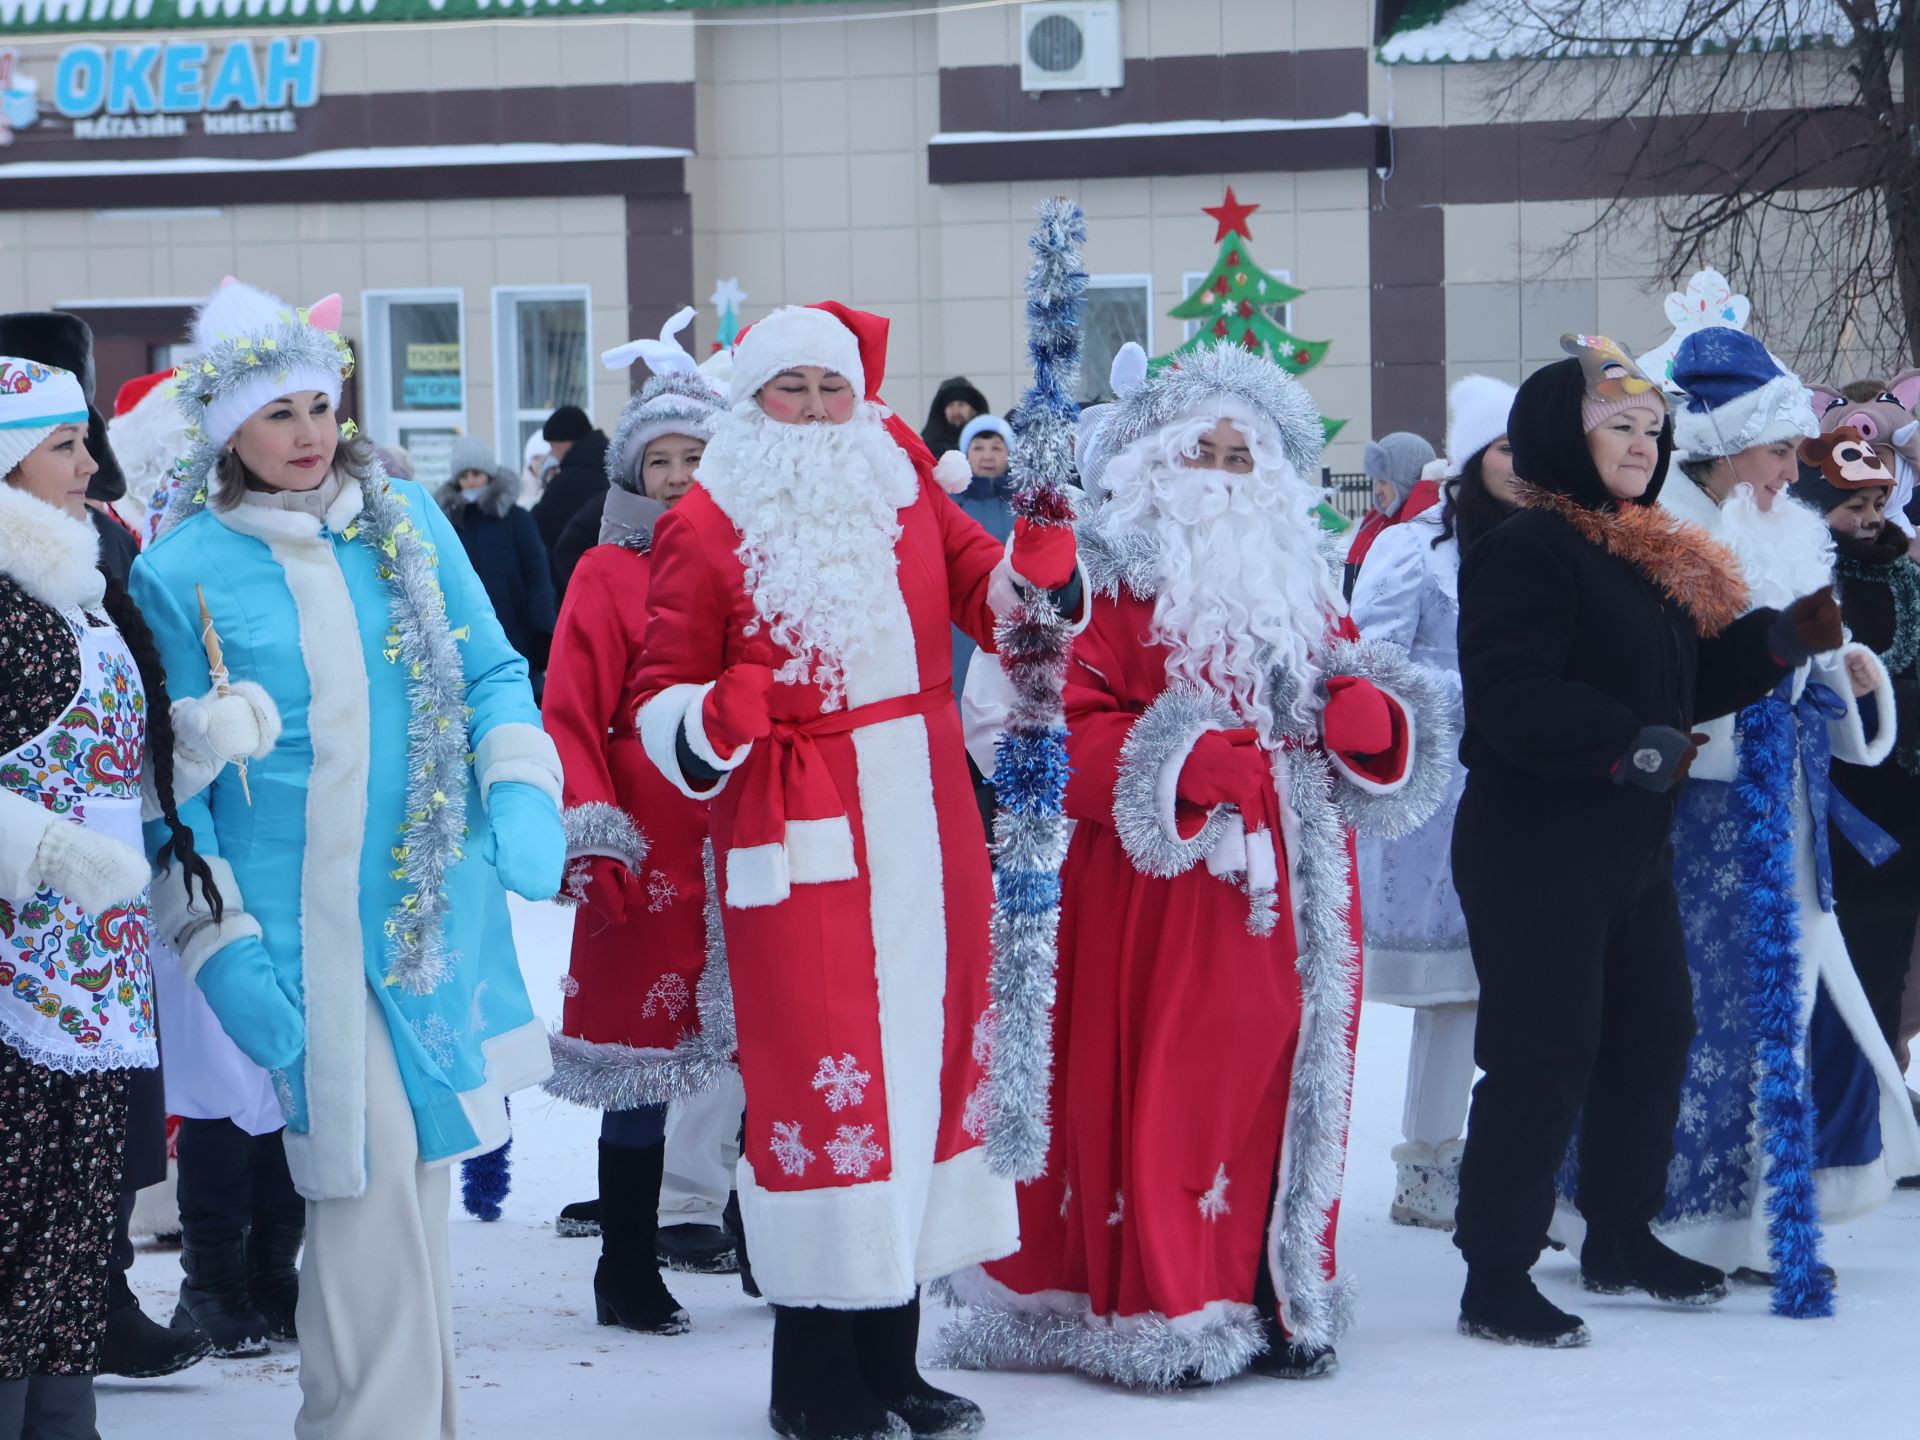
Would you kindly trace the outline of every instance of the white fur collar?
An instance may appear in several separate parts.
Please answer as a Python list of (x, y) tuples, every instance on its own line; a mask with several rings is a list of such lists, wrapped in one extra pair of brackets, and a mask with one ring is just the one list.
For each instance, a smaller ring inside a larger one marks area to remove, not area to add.
[(1716, 500), (1675, 465), (1662, 488), (1657, 504), (1681, 518), (1702, 528), (1710, 535), (1717, 535), (1721, 527), (1720, 506)]
[(16, 486), (0, 483), (0, 570), (35, 599), (57, 610), (97, 605), (103, 596), (105, 579), (98, 567), (99, 539), (90, 519), (76, 519)]
[[(270, 506), (243, 503), (232, 508), (213, 511), (214, 517), (229, 529), (270, 543), (317, 539), (322, 528), (322, 520), (311, 513)], [(358, 482), (342, 485), (338, 495), (326, 509), (325, 528), (337, 533), (351, 525), (364, 508), (363, 488)]]

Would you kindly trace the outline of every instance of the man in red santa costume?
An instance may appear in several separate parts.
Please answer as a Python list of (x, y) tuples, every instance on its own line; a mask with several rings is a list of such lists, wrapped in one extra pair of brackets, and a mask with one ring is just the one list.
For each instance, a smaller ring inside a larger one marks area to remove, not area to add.
[(656, 528), (638, 723), (646, 754), (687, 795), (712, 799), (711, 823), (747, 1107), (738, 1189), (757, 1282), (775, 1308), (771, 1421), (778, 1434), (812, 1440), (969, 1434), (981, 1424), (977, 1406), (928, 1386), (916, 1368), (920, 1283), (1011, 1252), (1018, 1241), (1013, 1185), (990, 1171), (983, 1151), (990, 875), (951, 691), (950, 624), (993, 649), (993, 606), (1022, 577), (1069, 605), (1078, 586), (1070, 528), (1020, 525), (1004, 550), (931, 483), (932, 456), (879, 401), (887, 321), (831, 304), (780, 310), (745, 331), (734, 352), (732, 409), (717, 419), (694, 486)]
[(943, 1358), (961, 1366), (1069, 1368), (1123, 1383), (1161, 1388), (1222, 1381), (1246, 1370), (1295, 1379), (1329, 1373), (1350, 1305), (1334, 1267), (1333, 1230), (1344, 1161), (1359, 982), (1353, 829), (1414, 827), (1444, 793), (1453, 739), (1441, 699), (1399, 648), (1360, 642), (1319, 549), (1312, 488), (1322, 441), (1320, 420), (1304, 390), (1270, 362), (1226, 346), (1189, 355), (1117, 400), (1101, 424), (1080, 532), (1080, 555), (1097, 600), (1072, 653), (1064, 693), (1071, 766), (1065, 808), (1077, 823), (1064, 871), (1050, 1152), (1046, 1175), (1020, 1189), (1021, 1252), (954, 1280), (966, 1310), (943, 1334)]

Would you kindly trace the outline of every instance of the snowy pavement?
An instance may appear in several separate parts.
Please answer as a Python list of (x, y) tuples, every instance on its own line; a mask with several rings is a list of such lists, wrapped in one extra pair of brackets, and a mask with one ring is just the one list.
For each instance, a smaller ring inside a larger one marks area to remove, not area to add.
[[(1293, 1384), (1248, 1377), (1210, 1391), (1148, 1397), (1067, 1376), (961, 1374), (939, 1377), (984, 1404), (994, 1440), (1161, 1437), (1392, 1436), (1397, 1440), (1733, 1437), (1902, 1432), (1912, 1424), (1914, 1357), (1920, 1340), (1920, 1192), (1903, 1192), (1879, 1213), (1830, 1233), (1827, 1257), (1839, 1270), (1839, 1317), (1800, 1323), (1768, 1316), (1764, 1292), (1740, 1291), (1721, 1308), (1700, 1313), (1578, 1293), (1571, 1258), (1551, 1255), (1539, 1269), (1548, 1296), (1583, 1313), (1596, 1337), (1589, 1350), (1545, 1353), (1467, 1342), (1452, 1331), (1462, 1269), (1446, 1237), (1388, 1224), (1409, 1012), (1369, 1005), (1363, 1016), (1350, 1163), (1341, 1233), (1341, 1262), (1361, 1286), (1361, 1313), (1332, 1380)], [(465, 1437), (755, 1437), (764, 1436), (770, 1316), (728, 1277), (672, 1276), (672, 1287), (695, 1318), (691, 1335), (646, 1338), (594, 1325), (589, 1297), (597, 1243), (557, 1238), (550, 1221), (562, 1203), (592, 1194), (597, 1117), (534, 1092), (516, 1100), (512, 1192), (500, 1222), (482, 1225), (456, 1209), (452, 1243)], [(288, 1436), (298, 1403), (296, 1351), (282, 1346), (264, 1360), (206, 1362), (168, 1380), (100, 1382), (100, 1427), (104, 1440), (216, 1440)], [(516, 903), (515, 928), (536, 1009), (557, 1016), (569, 918), (562, 910)], [(131, 1278), (149, 1314), (170, 1318), (179, 1275), (177, 1254), (143, 1250)]]

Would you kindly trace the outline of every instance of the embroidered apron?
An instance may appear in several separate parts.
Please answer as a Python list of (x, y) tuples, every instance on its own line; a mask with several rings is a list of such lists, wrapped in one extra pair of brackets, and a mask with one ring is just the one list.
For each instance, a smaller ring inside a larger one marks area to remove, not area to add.
[[(34, 1063), (68, 1073), (152, 1067), (158, 1063), (154, 1003), (147, 950), (150, 927), (147, 896), (93, 915), (53, 889), (44, 887), (18, 903), (0, 898), (0, 1039)], [(0, 758), (0, 785), (42, 805), (66, 823), (79, 823), (143, 851), (140, 812), (146, 699), (133, 658), (115, 627), (92, 624), (79, 610), (62, 614), (76, 638), (81, 660), (81, 687), (58, 718), (43, 731)]]

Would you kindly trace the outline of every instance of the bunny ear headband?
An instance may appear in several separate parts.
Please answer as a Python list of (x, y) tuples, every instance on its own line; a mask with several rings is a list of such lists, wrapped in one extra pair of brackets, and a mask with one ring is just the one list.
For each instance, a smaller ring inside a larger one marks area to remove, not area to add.
[(602, 353), (601, 359), (604, 367), (615, 370), (625, 369), (643, 359), (655, 374), (692, 373), (698, 368), (694, 357), (682, 346), (677, 337), (695, 319), (696, 309), (689, 305), (675, 312), (663, 325), (657, 338), (638, 338)]

